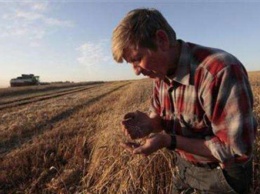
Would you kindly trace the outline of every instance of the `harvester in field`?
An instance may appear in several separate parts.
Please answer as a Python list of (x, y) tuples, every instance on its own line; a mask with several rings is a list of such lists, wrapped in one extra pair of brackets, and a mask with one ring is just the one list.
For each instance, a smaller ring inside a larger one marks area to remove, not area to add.
[(11, 87), (26, 86), (38, 85), (40, 84), (39, 77), (40, 76), (36, 76), (33, 74), (22, 74), (22, 75), (16, 78), (11, 79), (10, 82)]

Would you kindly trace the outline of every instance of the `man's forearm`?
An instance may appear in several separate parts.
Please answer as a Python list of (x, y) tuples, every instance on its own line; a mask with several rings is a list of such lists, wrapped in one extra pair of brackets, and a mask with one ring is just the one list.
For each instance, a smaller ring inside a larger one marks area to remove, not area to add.
[(206, 157), (212, 160), (217, 160), (212, 154), (208, 147), (206, 145), (206, 141), (202, 139), (198, 139), (185, 137), (177, 135), (176, 136), (176, 148), (190, 153)]
[[(210, 150), (207, 146), (206, 144), (206, 140), (202, 139), (198, 139), (185, 137), (177, 135), (176, 136), (176, 148), (187, 152), (189, 153), (198, 155), (209, 158), (211, 160), (217, 160), (212, 154)], [(154, 127), (152, 132), (150, 133), (156, 133), (160, 132), (164, 130), (162, 124), (162, 120), (160, 116), (155, 113), (152, 113), (148, 116), (152, 119), (153, 125)], [(169, 144), (171, 138), (170, 135), (165, 133), (165, 140), (168, 146), (166, 146), (166, 147), (170, 146), (170, 142)]]

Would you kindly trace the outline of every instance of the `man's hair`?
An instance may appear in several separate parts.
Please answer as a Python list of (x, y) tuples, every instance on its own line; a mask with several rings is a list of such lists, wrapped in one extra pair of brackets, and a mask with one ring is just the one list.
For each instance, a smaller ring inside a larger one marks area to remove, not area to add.
[(112, 51), (115, 61), (122, 63), (123, 61), (124, 50), (130, 47), (136, 48), (140, 47), (147, 48), (151, 50), (156, 50), (157, 47), (154, 41), (155, 36), (157, 30), (164, 30), (168, 36), (171, 45), (175, 43), (176, 37), (175, 31), (173, 29), (168, 23), (167, 21), (159, 11), (155, 9), (134, 9), (127, 14), (122, 20), (116, 28), (114, 29), (112, 37)]

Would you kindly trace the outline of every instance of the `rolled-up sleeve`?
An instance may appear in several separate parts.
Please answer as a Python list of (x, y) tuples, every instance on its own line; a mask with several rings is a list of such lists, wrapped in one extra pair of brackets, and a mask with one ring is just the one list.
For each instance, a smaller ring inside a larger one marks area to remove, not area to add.
[(226, 162), (232, 158), (249, 158), (252, 153), (252, 149), (256, 131), (256, 121), (253, 115), (253, 96), (246, 72), (242, 65), (238, 64), (235, 64), (226, 66), (220, 70), (217, 74), (213, 75), (205, 69), (201, 70), (200, 84), (199, 91), (199, 99), (208, 118), (211, 122), (211, 126), (215, 136), (207, 137), (207, 145), (213, 156), (222, 162)]

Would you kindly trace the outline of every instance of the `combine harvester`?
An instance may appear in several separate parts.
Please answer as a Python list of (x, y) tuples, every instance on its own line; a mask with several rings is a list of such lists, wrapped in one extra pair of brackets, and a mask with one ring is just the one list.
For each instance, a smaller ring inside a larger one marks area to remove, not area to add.
[(22, 74), (22, 76), (15, 78), (10, 80), (10, 83), (11, 87), (26, 86), (38, 85), (40, 84), (39, 77), (40, 76), (36, 76), (33, 74)]

